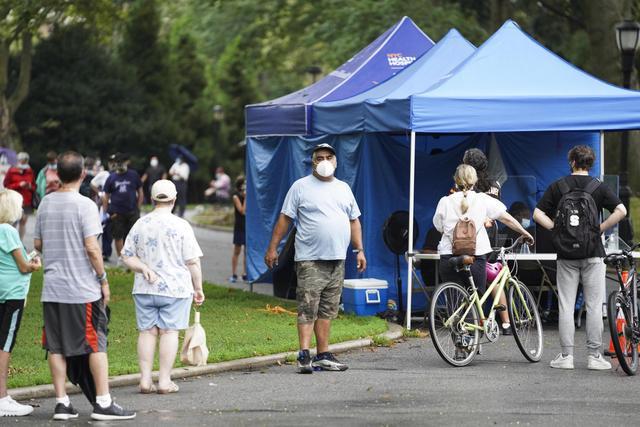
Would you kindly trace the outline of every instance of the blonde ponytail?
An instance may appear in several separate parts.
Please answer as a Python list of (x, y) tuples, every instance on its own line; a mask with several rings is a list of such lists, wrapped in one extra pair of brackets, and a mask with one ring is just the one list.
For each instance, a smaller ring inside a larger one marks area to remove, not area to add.
[(467, 192), (472, 189), (478, 180), (476, 170), (471, 166), (462, 164), (457, 167), (454, 177), (454, 180), (458, 188), (463, 191), (463, 198), (460, 205), (461, 211), (463, 215), (468, 211), (469, 207), (469, 203), (467, 197)]

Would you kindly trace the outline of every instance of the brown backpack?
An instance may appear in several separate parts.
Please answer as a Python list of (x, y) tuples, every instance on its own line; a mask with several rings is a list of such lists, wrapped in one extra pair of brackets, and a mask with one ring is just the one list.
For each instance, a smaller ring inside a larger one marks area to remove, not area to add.
[(465, 255), (474, 256), (476, 249), (476, 235), (477, 237), (476, 227), (473, 221), (467, 217), (463, 217), (459, 219), (454, 228), (452, 238), (452, 252), (454, 256)]

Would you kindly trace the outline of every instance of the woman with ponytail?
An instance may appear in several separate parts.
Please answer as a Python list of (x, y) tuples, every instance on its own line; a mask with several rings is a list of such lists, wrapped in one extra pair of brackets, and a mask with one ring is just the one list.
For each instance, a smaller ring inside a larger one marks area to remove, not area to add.
[[(466, 285), (467, 281), (465, 274), (456, 272), (454, 268), (446, 261), (453, 256), (453, 233), (458, 221), (465, 218), (473, 222), (476, 231), (475, 254), (475, 260), (471, 267), (473, 278), (480, 294), (484, 293), (486, 286), (486, 271), (487, 255), (493, 250), (484, 225), (486, 219), (498, 220), (525, 237), (528, 242), (533, 243), (533, 237), (508, 213), (505, 205), (495, 198), (483, 192), (474, 192), (478, 177), (476, 171), (472, 166), (462, 164), (457, 167), (454, 178), (457, 191), (440, 199), (433, 220), (434, 227), (443, 234), (437, 249), (440, 255), (439, 272), (441, 281), (446, 282), (450, 281)], [(509, 329), (509, 320), (505, 315), (502, 319), (503, 329)]]

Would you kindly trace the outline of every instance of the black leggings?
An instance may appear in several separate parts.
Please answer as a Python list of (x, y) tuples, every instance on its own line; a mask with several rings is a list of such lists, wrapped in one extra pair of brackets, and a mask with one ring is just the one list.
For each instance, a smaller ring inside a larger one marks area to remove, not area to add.
[[(454, 255), (440, 255), (439, 270), (441, 283), (448, 282), (454, 282), (460, 284), (466, 289), (470, 285), (467, 272), (463, 270), (456, 272), (455, 268), (447, 261)], [(474, 262), (471, 266), (471, 271), (473, 279), (480, 296), (486, 291), (486, 264), (487, 262), (486, 255), (477, 255)]]

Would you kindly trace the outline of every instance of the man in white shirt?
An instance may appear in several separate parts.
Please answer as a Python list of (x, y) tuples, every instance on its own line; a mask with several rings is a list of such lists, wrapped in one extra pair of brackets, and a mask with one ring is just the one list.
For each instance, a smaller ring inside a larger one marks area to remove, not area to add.
[(187, 187), (190, 171), (189, 165), (185, 162), (181, 156), (178, 156), (169, 171), (169, 175), (176, 186), (177, 192), (177, 198), (176, 203), (178, 216), (183, 217), (186, 209), (187, 201)]
[[(298, 357), (299, 373), (312, 373), (314, 368), (335, 371), (347, 370), (347, 365), (338, 361), (328, 350), (331, 320), (336, 317), (344, 279), (344, 263), (350, 240), (356, 254), (358, 271), (363, 272), (367, 266), (363, 250), (361, 225), (359, 219), (360, 211), (348, 185), (333, 176), (337, 163), (334, 149), (328, 144), (320, 144), (314, 148), (312, 156), (313, 173), (296, 181), (288, 192), (265, 257), (265, 262), (270, 269), (277, 264), (277, 247), (294, 220), (298, 223), (295, 241), (295, 257), (297, 278), (298, 330), (300, 349)], [(314, 331), (317, 343), (317, 354), (312, 361), (309, 350)]]

